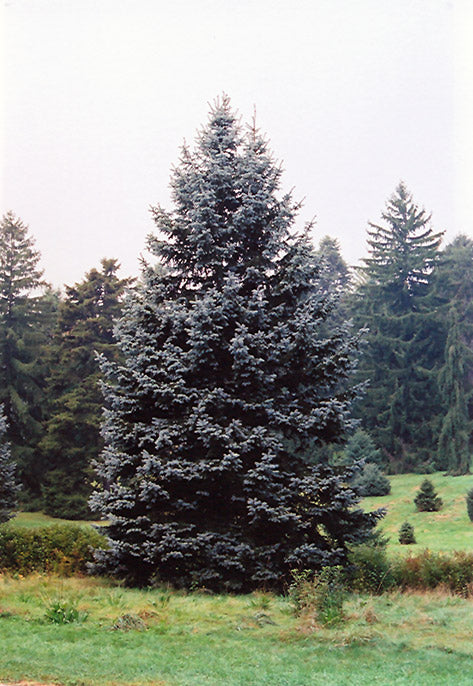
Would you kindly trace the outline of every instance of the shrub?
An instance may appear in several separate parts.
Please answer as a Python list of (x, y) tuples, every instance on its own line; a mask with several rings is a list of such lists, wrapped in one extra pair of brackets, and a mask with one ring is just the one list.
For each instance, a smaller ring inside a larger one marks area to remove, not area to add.
[(466, 499), (467, 511), (469, 519), (473, 522), (473, 489), (472, 489), (467, 492)]
[(443, 502), (441, 498), (437, 496), (433, 484), (429, 479), (425, 479), (422, 483), (419, 491), (414, 500), (414, 502), (418, 511), (426, 511), (431, 512), (440, 510), (443, 504)]
[(450, 555), (435, 553), (425, 550), (421, 554), (393, 560), (392, 571), (396, 585), (402, 589), (426, 590), (443, 587), (454, 593), (466, 596), (473, 596), (473, 553), (455, 552)]
[(103, 536), (91, 527), (86, 527), (66, 524), (43, 527), (32, 529), (18, 529), (10, 525), (0, 526), (0, 572), (15, 572), (25, 574), (35, 571), (46, 572), (56, 572), (64, 574), (81, 573), (86, 571), (88, 563), (92, 561), (93, 555), (93, 550), (104, 546), (105, 542)]
[(349, 568), (347, 581), (352, 590), (364, 593), (373, 593), (378, 594), (392, 588), (394, 581), (390, 565), (386, 553), (386, 548), (385, 544), (369, 544), (365, 543), (354, 547), (351, 552), (349, 560), (351, 564)]
[(300, 572), (293, 572), (293, 582), (289, 590), (289, 594), (292, 601), (297, 615), (313, 611), (318, 621), (325, 626), (335, 625), (344, 619), (343, 606), (346, 595), (346, 590), (344, 580), (344, 570), (340, 565), (330, 567), (323, 567), (319, 573), (315, 574), (310, 570), (304, 570)]
[(406, 521), (401, 526), (399, 532), (399, 543), (408, 545), (416, 543), (414, 531), (414, 527), (410, 523)]
[(364, 467), (361, 473), (355, 480), (354, 485), (359, 494), (363, 497), (372, 496), (380, 496), (389, 494), (391, 490), (389, 479), (383, 474), (377, 465), (368, 463)]

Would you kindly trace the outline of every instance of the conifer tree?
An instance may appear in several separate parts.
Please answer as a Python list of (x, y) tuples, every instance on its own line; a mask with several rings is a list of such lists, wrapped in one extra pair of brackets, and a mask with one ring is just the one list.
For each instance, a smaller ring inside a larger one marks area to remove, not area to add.
[(0, 407), (0, 523), (7, 521), (11, 518), (12, 512), (16, 506), (18, 487), (15, 480), (15, 467), (11, 455), (10, 447), (5, 438), (6, 430), (6, 421), (3, 413)]
[(393, 470), (415, 468), (431, 460), (436, 450), (437, 433), (442, 409), (437, 387), (437, 375), (444, 347), (443, 328), (432, 300), (432, 275), (439, 258), (440, 233), (433, 233), (428, 214), (418, 208), (402, 182), (389, 200), (382, 216), (384, 224), (370, 224), (369, 239), (369, 254), (360, 270), (360, 282), (356, 296), (357, 323), (368, 327), (367, 344), (360, 362), (360, 380), (369, 380), (368, 391), (356, 409), (364, 427), (389, 457)]
[(65, 298), (59, 305), (57, 328), (51, 347), (50, 358), (51, 374), (48, 380), (47, 391), (50, 409), (41, 446), (44, 457), (45, 473), (43, 483), (43, 511), (53, 516), (71, 519), (86, 518), (90, 513), (87, 504), (93, 476), (92, 461), (97, 459), (103, 446), (100, 434), (100, 425), (102, 410), (102, 395), (99, 387), (100, 371), (96, 356), (100, 352), (113, 360), (118, 351), (113, 344), (113, 326), (121, 311), (121, 303), (125, 288), (130, 284), (130, 279), (120, 279), (117, 274), (119, 267), (115, 259), (102, 259), (101, 270), (92, 269), (81, 282), (66, 288)]
[(144, 269), (142, 285), (127, 302), (116, 332), (124, 363), (103, 362), (106, 406), (104, 432), (106, 446), (97, 472), (101, 483), (91, 502), (111, 522), (108, 528), (110, 548), (98, 555), (97, 565), (136, 583), (147, 583), (152, 576), (179, 586), (198, 586), (239, 591), (258, 587), (281, 588), (288, 582), (292, 569), (317, 569), (346, 562), (347, 543), (367, 536), (379, 514), (366, 514), (356, 507), (357, 497), (348, 484), (349, 474), (338, 474), (328, 466), (309, 466), (308, 456), (314, 443), (342, 437), (348, 425), (347, 415), (354, 391), (348, 386), (355, 340), (340, 328), (329, 337), (318, 334), (331, 308), (330, 298), (318, 288), (318, 266), (306, 233), (296, 236), (292, 230), (297, 208), (290, 195), (279, 195), (281, 169), (275, 165), (265, 142), (253, 126), (243, 135), (225, 97), (212, 110), (208, 125), (198, 136), (195, 152), (184, 147), (180, 164), (173, 172), (172, 186), (175, 211), (152, 210), (159, 238), (151, 238), (148, 246), (159, 262)]
[(465, 347), (460, 338), (457, 312), (452, 308), (450, 315), (450, 328), (445, 349), (445, 363), (439, 374), (439, 381), (445, 404), (446, 412), (442, 424), (438, 442), (437, 466), (441, 469), (445, 469), (452, 475), (468, 474), (470, 470), (470, 463), (469, 440), (471, 425), (468, 415), (467, 400), (465, 385), (466, 378), (464, 369)]
[(41, 469), (37, 447), (42, 432), (43, 376), (45, 371), (41, 361), (45, 336), (42, 288), (46, 285), (42, 278), (42, 272), (39, 267), (40, 254), (34, 247), (34, 240), (29, 234), (27, 226), (10, 211), (0, 221), (0, 402), (4, 407), (7, 423), (7, 437), (10, 443), (13, 456), (18, 465), (19, 479), (30, 493), (38, 493)]
[(424, 479), (416, 496), (414, 502), (418, 511), (423, 511), (432, 512), (440, 510), (443, 504), (442, 499), (437, 494), (432, 482), (428, 479)]

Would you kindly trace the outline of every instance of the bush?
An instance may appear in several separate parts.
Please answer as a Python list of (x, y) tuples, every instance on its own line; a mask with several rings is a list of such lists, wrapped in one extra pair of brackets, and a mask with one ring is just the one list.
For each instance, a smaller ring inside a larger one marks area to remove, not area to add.
[(86, 620), (88, 616), (88, 613), (84, 611), (79, 611), (75, 605), (61, 600), (54, 602), (47, 608), (44, 616), (47, 621), (57, 624), (67, 624), (75, 622), (82, 622)]
[(344, 569), (340, 566), (322, 567), (320, 572), (315, 574), (310, 570), (304, 570), (300, 572), (293, 572), (293, 582), (289, 590), (289, 595), (294, 605), (296, 615), (314, 611), (318, 621), (325, 626), (334, 625), (343, 620), (343, 603), (346, 597), (346, 590), (344, 582)]
[(433, 484), (429, 479), (425, 479), (422, 483), (419, 491), (414, 500), (414, 502), (418, 511), (425, 511), (432, 512), (440, 510), (443, 504), (443, 502), (441, 498), (437, 496)]
[(473, 553), (455, 552), (450, 555), (434, 553), (427, 550), (418, 555), (396, 559), (392, 564), (392, 572), (396, 586), (405, 589), (426, 590), (443, 587), (454, 593), (466, 596), (473, 596)]
[(364, 467), (361, 473), (354, 481), (354, 486), (359, 494), (363, 497), (372, 496), (380, 496), (389, 494), (391, 490), (391, 486), (389, 480), (381, 471), (377, 465), (368, 463)]
[(44, 572), (56, 572), (64, 574), (83, 573), (87, 571), (87, 564), (93, 560), (93, 550), (104, 546), (105, 542), (104, 537), (92, 528), (73, 525), (58, 525), (29, 529), (18, 529), (10, 525), (0, 526), (0, 572), (13, 572), (25, 574), (35, 571)]
[(411, 544), (415, 544), (416, 542), (414, 531), (414, 527), (410, 523), (406, 521), (401, 526), (399, 532), (399, 543), (408, 545)]
[(370, 593), (379, 594), (392, 588), (394, 581), (389, 561), (387, 557), (385, 544), (369, 544), (365, 543), (354, 547), (351, 552), (349, 557), (350, 565), (348, 572), (347, 583), (352, 590), (364, 593)]
[(469, 519), (473, 522), (473, 489), (472, 489), (467, 492), (466, 499), (467, 511)]

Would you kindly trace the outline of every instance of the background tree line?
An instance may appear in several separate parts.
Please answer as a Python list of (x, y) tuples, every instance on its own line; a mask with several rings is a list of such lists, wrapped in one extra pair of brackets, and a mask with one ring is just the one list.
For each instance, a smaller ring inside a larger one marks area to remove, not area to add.
[[(391, 472), (445, 470), (454, 475), (469, 472), (473, 410), (473, 241), (462, 235), (441, 249), (442, 234), (433, 231), (428, 213), (418, 207), (402, 182), (388, 201), (379, 223), (371, 223), (368, 232), (368, 255), (359, 268), (350, 269), (343, 259), (337, 241), (325, 236), (314, 253), (319, 292), (337, 296), (321, 327), (327, 334), (347, 320), (353, 320), (355, 331), (362, 330), (362, 344), (354, 379), (364, 389), (354, 406), (354, 414), (376, 453), (376, 463)], [(103, 445), (100, 430), (103, 403), (97, 354), (117, 364), (121, 354), (113, 339), (114, 322), (121, 314), (126, 291), (137, 287), (131, 278), (119, 278), (117, 260), (107, 259), (62, 293), (52, 289), (44, 280), (34, 240), (22, 220), (9, 211), (0, 223), (0, 401), (6, 421), (2, 446), (9, 444), (21, 490), (20, 497), (23, 507), (43, 510), (58, 517), (77, 518), (89, 516), (87, 501), (92, 489), (93, 465), (99, 458)], [(344, 456), (335, 436), (331, 435), (314, 445), (313, 460), (320, 463), (349, 460), (350, 448)], [(224, 242), (217, 254), (208, 257), (221, 264), (230, 246)], [(11, 469), (3, 453), (0, 469), (11, 479)], [(155, 279), (156, 271), (149, 269), (145, 279)]]

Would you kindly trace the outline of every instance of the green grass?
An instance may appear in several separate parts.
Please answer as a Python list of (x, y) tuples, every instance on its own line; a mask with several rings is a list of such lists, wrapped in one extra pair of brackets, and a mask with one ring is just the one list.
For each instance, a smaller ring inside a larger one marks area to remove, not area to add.
[[(403, 554), (420, 552), (426, 548), (436, 552), (447, 552), (457, 550), (473, 551), (473, 524), (468, 518), (465, 499), (467, 491), (473, 488), (473, 475), (459, 476), (444, 476), (442, 472), (427, 476), (433, 483), (443, 502), (443, 508), (438, 512), (417, 512), (413, 500), (420, 485), (425, 476), (416, 474), (397, 475), (389, 477), (391, 484), (391, 492), (388, 496), (366, 498), (361, 502), (364, 509), (371, 510), (381, 507), (387, 508), (387, 514), (380, 524), (379, 529), (389, 536), (388, 550), (390, 554)], [(401, 545), (398, 541), (399, 528), (404, 521), (408, 521), (414, 526), (417, 543), (412, 545)]]
[(32, 528), (60, 524), (74, 524), (87, 526), (104, 524), (102, 522), (96, 522), (77, 520), (69, 520), (58, 518), (54, 518), (40, 512), (19, 512), (10, 520), (9, 525), (19, 528)]
[[(268, 594), (257, 593), (246, 596), (225, 596), (194, 593), (187, 594), (161, 589), (146, 591), (124, 589), (105, 580), (31, 576), (24, 579), (0, 576), (0, 679), (13, 681), (22, 679), (59, 683), (68, 686), (224, 686), (367, 686), (373, 684), (430, 686), (434, 684), (470, 685), (473, 666), (473, 601), (438, 595), (387, 595), (375, 598), (354, 596), (345, 604), (346, 622), (334, 629), (317, 626), (311, 614), (298, 618), (293, 616), (289, 600)], [(88, 615), (85, 621), (63, 625), (48, 623), (43, 615), (53, 602), (69, 603)], [(118, 631), (110, 628), (127, 612), (142, 617), (147, 630)]]

